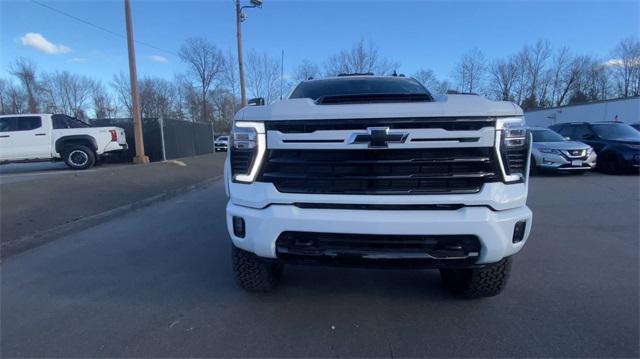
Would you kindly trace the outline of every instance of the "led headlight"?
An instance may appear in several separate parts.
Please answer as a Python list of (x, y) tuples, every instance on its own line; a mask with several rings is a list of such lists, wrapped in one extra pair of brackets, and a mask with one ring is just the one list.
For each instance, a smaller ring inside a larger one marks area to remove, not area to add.
[(561, 153), (560, 151), (556, 149), (547, 148), (541, 147), (543, 148), (538, 148), (539, 151), (543, 153), (553, 154), (557, 154), (560, 155)]
[(230, 158), (232, 178), (235, 182), (252, 183), (256, 178), (266, 151), (266, 139), (264, 123), (258, 122), (249, 122), (239, 121), (234, 123), (231, 137), (230, 152)]
[(509, 117), (507, 118), (500, 118), (496, 120), (496, 140), (495, 145), (500, 168), (503, 178), (506, 183), (511, 183), (523, 181), (526, 179), (528, 172), (531, 147), (531, 133), (527, 130), (525, 120), (521, 117)]

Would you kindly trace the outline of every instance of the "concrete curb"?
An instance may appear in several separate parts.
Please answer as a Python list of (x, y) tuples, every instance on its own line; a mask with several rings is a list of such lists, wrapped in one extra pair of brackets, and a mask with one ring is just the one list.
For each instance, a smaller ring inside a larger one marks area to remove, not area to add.
[(79, 218), (55, 227), (28, 235), (6, 243), (2, 241), (0, 249), (0, 258), (4, 259), (48, 243), (69, 233), (82, 230), (105, 222), (126, 213), (158, 203), (188, 192), (204, 188), (221, 179), (224, 175), (219, 175), (200, 182), (183, 187), (167, 191), (154, 196), (150, 197), (89, 216)]

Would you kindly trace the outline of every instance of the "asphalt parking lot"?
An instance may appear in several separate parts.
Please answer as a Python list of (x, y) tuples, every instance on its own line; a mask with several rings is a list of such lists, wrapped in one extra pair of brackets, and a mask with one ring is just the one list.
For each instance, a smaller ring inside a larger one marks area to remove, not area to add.
[[(35, 163), (26, 163), (6, 164), (0, 166), (0, 184), (21, 182), (37, 180), (41, 180), (45, 178), (50, 178), (54, 176), (73, 176), (80, 172), (71, 169), (63, 162), (37, 162)], [(81, 172), (86, 173), (96, 172), (101, 170), (117, 168), (119, 166), (126, 166), (126, 164), (103, 164)]]
[(280, 287), (273, 294), (247, 294), (236, 287), (231, 274), (228, 242), (224, 220), (225, 196), (221, 182), (123, 216), (4, 260), (1, 266), (2, 357), (110, 357), (261, 356), (330, 357), (349, 356), (382, 357), (422, 356), (491, 357), (553, 356), (572, 357), (638, 357), (639, 279), (639, 176), (608, 176), (595, 173), (584, 176), (545, 176), (532, 178), (529, 203), (534, 213), (534, 225), (528, 245), (515, 258), (509, 287), (498, 297), (472, 301), (456, 299), (441, 289), (436, 271), (371, 270), (310, 267), (287, 267)]

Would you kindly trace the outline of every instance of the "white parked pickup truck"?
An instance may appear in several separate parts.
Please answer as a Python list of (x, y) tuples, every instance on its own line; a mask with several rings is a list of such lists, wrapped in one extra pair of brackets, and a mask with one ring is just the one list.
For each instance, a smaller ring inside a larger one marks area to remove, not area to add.
[(48, 161), (64, 160), (71, 169), (87, 169), (94, 165), (97, 160), (111, 152), (126, 150), (128, 147), (123, 129), (118, 127), (92, 127), (88, 124), (77, 119), (62, 114), (26, 114), (22, 115), (6, 115), (0, 116), (0, 163)]
[(233, 245), (232, 262), (237, 282), (246, 290), (263, 291), (276, 287), (284, 264), (307, 264), (397, 266), (440, 269), (443, 284), (454, 293), (471, 298), (494, 296), (505, 288), (511, 265), (511, 257), (522, 249), (528, 238), (532, 223), (532, 213), (526, 205), (531, 139), (520, 107), (510, 102), (490, 101), (474, 94), (452, 94), (437, 100), (416, 80), (403, 77), (362, 76), (358, 75), (304, 81), (298, 85), (289, 98), (266, 106), (248, 106), (236, 113), (225, 170), (226, 190), (230, 197), (227, 207), (227, 225)]

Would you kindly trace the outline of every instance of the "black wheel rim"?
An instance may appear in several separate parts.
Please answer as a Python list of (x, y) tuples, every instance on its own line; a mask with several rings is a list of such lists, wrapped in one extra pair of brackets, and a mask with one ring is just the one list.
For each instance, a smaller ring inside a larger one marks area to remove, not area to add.
[(87, 164), (89, 159), (88, 154), (83, 151), (79, 150), (73, 150), (69, 155), (69, 160), (74, 166), (79, 167), (83, 166)]

